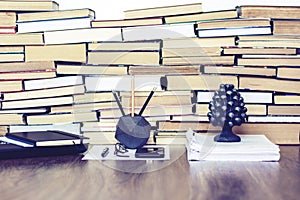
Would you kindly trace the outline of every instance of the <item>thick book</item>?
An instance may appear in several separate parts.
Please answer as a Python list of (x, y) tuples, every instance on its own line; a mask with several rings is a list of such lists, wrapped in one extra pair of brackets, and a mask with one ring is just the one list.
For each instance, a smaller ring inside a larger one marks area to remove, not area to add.
[(0, 12), (0, 27), (5, 26), (9, 27), (13, 27), (16, 26), (16, 12), (9, 12), (3, 11), (5, 12)]
[(0, 144), (0, 159), (9, 159), (26, 158), (37, 157), (56, 156), (67, 155), (80, 154), (85, 152), (88, 148), (88, 144), (67, 145), (61, 146), (53, 146), (39, 147), (35, 147), (27, 148), (12, 144)]
[(298, 19), (274, 19), (272, 20), (273, 24), (273, 34), (276, 35), (297, 35), (299, 34), (300, 26), (300, 20)]
[(154, 18), (145, 18), (129, 19), (111, 20), (95, 20), (91, 21), (91, 24), (92, 28), (104, 28), (121, 27), (128, 27), (135, 26), (154, 25), (158, 25), (163, 24), (163, 18), (161, 17), (156, 17)]
[(84, 9), (80, 9), (60, 10), (53, 11), (35, 12), (30, 12), (18, 13), (18, 17), (17, 22), (39, 21), (42, 20), (50, 20), (63, 19), (82, 18), (89, 17), (90, 19), (94, 19), (95, 17), (95, 13), (94, 11), (90, 9), (85, 8)]
[[(36, 62), (24, 62), (4, 63), (0, 63), (0, 73), (7, 72), (23, 72), (28, 71), (50, 71), (55, 70), (55, 65), (54, 61), (48, 61), (40, 62), (42, 61), (38, 61)], [(0, 52), (6, 52), (8, 51), (12, 53), (19, 53), (24, 52), (24, 48), (22, 47), (17, 47), (19, 46), (15, 47), (0, 47)]]
[(177, 5), (167, 6), (157, 7), (147, 8), (128, 10), (124, 11), (126, 20), (127, 19), (138, 18), (142, 18), (160, 16), (164, 16), (175, 15), (192, 13), (201, 12), (202, 10), (202, 3), (195, 3), (191, 4), (187, 4)]
[(43, 35), (42, 33), (31, 33), (29, 34), (0, 34), (0, 45), (42, 45), (44, 44)]
[(85, 17), (83, 18), (63, 19), (48, 20), (36, 21), (22, 22), (18, 22), (18, 33), (27, 33), (38, 32), (51, 31), (62, 30), (73, 29), (90, 28), (91, 26), (91, 18), (89, 17)]
[(206, 74), (215, 74), (238, 75), (257, 76), (270, 76), (275, 77), (277, 72), (275, 68), (254, 67), (235, 66), (205, 66), (202, 68), (202, 72)]
[(35, 146), (53, 146), (72, 145), (76, 145), (88, 142), (88, 138), (77, 135), (72, 134), (70, 133), (59, 131), (32, 131), (28, 132), (17, 132), (13, 133), (11, 132), (6, 134), (6, 137), (13, 140)]
[(88, 28), (84, 29), (63, 30), (55, 31), (48, 31), (44, 32), (44, 38), (45, 44), (62, 44), (77, 43), (88, 42), (109, 41), (122, 41), (122, 37), (121, 28)]
[(0, 10), (5, 11), (28, 11), (52, 11), (57, 10), (59, 9), (59, 5), (57, 2), (53, 1), (24, 1), (21, 0), (17, 1), (0, 1)]
[(169, 24), (150, 26), (128, 27), (122, 28), (122, 32), (124, 41), (135, 41), (152, 40), (165, 39), (172, 38), (193, 37), (195, 37), (195, 30), (194, 23), (183, 23), (181, 24)]
[(16, 32), (16, 26), (0, 26), (0, 34), (15, 34)]
[(268, 138), (263, 135), (241, 135), (241, 142), (235, 143), (230, 143), (214, 142), (214, 135), (198, 134), (194, 133), (192, 130), (188, 130), (186, 134), (187, 140), (186, 144), (188, 161), (199, 161), (203, 160), (210, 161), (279, 161), (280, 157), (280, 151), (279, 146), (272, 143)]
[(86, 45), (86, 44), (81, 43), (83, 44), (78, 44), (56, 45), (34, 46), (26, 46), (25, 49), (25, 59), (27, 62), (32, 61), (57, 61), (74, 62), (85, 63), (87, 59), (86, 50), (87, 50)]
[(237, 9), (239, 13), (239, 17), (244, 18), (300, 18), (300, 7), (298, 6), (284, 6), (258, 5), (243, 5), (238, 7), (237, 8)]

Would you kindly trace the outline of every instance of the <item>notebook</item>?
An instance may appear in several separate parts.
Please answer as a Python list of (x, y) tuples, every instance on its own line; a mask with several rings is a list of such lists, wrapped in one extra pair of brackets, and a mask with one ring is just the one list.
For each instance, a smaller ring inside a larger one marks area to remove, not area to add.
[(65, 132), (59, 131), (32, 131), (28, 132), (21, 132), (7, 133), (6, 136), (9, 140), (10, 138), (10, 143), (18, 145), (21, 143), (27, 144), (28, 145), (23, 145), (23, 147), (28, 146), (34, 146), (38, 147), (43, 146), (56, 146), (69, 145), (73, 145), (85, 143), (88, 143), (88, 138), (73, 134)]

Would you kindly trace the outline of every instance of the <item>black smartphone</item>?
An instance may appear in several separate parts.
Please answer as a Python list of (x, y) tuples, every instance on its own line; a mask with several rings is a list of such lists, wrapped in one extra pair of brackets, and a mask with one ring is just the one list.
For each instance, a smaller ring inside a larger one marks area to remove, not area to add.
[(135, 157), (138, 158), (164, 158), (164, 147), (143, 147), (138, 149), (137, 149), (135, 153)]

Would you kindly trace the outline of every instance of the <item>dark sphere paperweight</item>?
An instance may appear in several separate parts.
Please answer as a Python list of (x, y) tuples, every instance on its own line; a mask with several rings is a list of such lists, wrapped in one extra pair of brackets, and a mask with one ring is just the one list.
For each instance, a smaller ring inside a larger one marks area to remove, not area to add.
[(222, 127), (222, 132), (213, 139), (217, 142), (240, 142), (241, 138), (237, 135), (233, 133), (232, 128), (235, 126), (239, 126), (246, 121), (247, 115), (246, 116), (247, 109), (245, 105), (243, 97), (241, 97), (240, 93), (236, 90), (232, 84), (221, 84), (218, 90), (214, 94), (209, 104), (209, 108), (210, 112), (209, 111), (207, 115), (211, 124), (214, 126), (218, 126)]

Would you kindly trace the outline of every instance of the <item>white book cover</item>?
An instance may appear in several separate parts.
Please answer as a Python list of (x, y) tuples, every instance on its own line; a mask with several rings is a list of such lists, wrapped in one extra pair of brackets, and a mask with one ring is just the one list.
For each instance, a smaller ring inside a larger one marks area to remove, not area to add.
[[(131, 91), (132, 85), (131, 87), (132, 81), (132, 76), (94, 76), (92, 77), (86, 77), (85, 80), (86, 90), (90, 92), (105, 91)], [(161, 77), (162, 76), (150, 76), (144, 75), (146, 76), (134, 76), (134, 86), (135, 91), (152, 91), (155, 87), (157, 91), (162, 90), (160, 81)]]
[(245, 27), (241, 28), (227, 28), (213, 29), (197, 30), (197, 33), (198, 37), (216, 37), (231, 36), (235, 36), (254, 35), (268, 35), (272, 33), (271, 31), (271, 27)]
[(32, 90), (41, 89), (52, 88), (68, 86), (75, 85), (83, 84), (83, 80), (82, 76), (66, 76), (64, 77), (60, 77), (48, 79), (27, 80), (25, 81), (24, 82), (24, 90)]
[[(273, 94), (270, 92), (240, 92), (240, 95), (244, 98), (244, 102), (247, 103), (262, 103), (264, 104), (273, 102)], [(200, 91), (198, 91), (197, 94), (197, 102), (200, 103), (207, 103), (211, 101), (214, 94), (214, 92)]]
[(300, 121), (300, 117), (298, 116), (249, 116), (248, 118), (248, 122), (266, 122), (277, 123), (281, 122), (292, 123), (299, 123)]
[(44, 33), (44, 38), (45, 44), (62, 44), (77, 43), (88, 42), (109, 41), (122, 41), (122, 37), (121, 28), (89, 28), (85, 29), (66, 30), (56, 31), (48, 31)]
[[(241, 96), (244, 98), (244, 102), (247, 103), (262, 103), (266, 104), (267, 103), (273, 103), (273, 94), (270, 92), (240, 92)], [(197, 103), (209, 103), (211, 100), (212, 102), (212, 97), (214, 96), (214, 92), (198, 91), (197, 94)]]
[(192, 23), (188, 23), (186, 24), (172, 24), (160, 25), (150, 26), (130, 27), (124, 28), (122, 29), (123, 37), (124, 41), (147, 40), (166, 39), (171, 38), (196, 37), (195, 32), (195, 25)]
[(241, 142), (228, 143), (222, 142), (214, 142), (214, 134), (202, 134), (194, 133), (191, 129), (187, 131), (186, 136), (187, 141), (186, 144), (188, 159), (190, 161), (198, 161), (202, 160), (211, 161), (278, 161), (280, 158), (280, 150), (278, 145), (274, 144), (264, 135), (240, 135), (241, 139)]
[(91, 26), (91, 21), (90, 17), (86, 17), (88, 18), (77, 18), (69, 19), (49, 20), (37, 21), (25, 22), (21, 22), (17, 23), (18, 25), (18, 33), (23, 33), (40, 32), (49, 31), (62, 30), (73, 29), (90, 28)]

